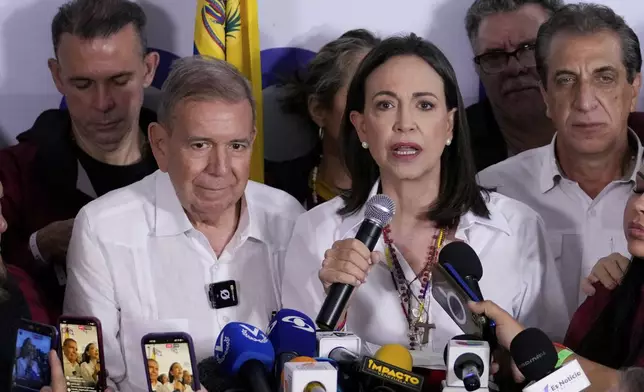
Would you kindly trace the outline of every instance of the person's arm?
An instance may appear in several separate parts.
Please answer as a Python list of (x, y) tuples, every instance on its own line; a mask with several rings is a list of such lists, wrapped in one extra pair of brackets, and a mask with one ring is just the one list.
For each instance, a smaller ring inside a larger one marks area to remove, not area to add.
[(569, 322), (571, 313), (566, 306), (567, 301), (564, 296), (562, 280), (546, 239), (545, 226), (541, 218), (535, 212), (531, 211), (534, 215), (523, 224), (517, 233), (521, 243), (522, 254), (519, 260), (523, 265), (521, 277), (525, 288), (525, 294), (520, 300), (520, 307), (517, 316), (517, 320), (524, 325), (540, 328), (554, 341), (562, 343)]
[(126, 367), (119, 339), (119, 306), (116, 299), (112, 273), (100, 248), (101, 244), (99, 239), (95, 235), (85, 210), (83, 208), (76, 217), (67, 260), (67, 271), (68, 281), (65, 294), (64, 307), (64, 313), (69, 315), (88, 316), (96, 317), (101, 321), (105, 356), (105, 367), (109, 372), (108, 384), (115, 386), (125, 378)]
[[(483, 314), (492, 320), (497, 324), (496, 331), (498, 341), (501, 346), (508, 350), (513, 339), (521, 332), (525, 329), (520, 323), (513, 319), (511, 315), (494, 303), (489, 301), (468, 304), (474, 313)], [(564, 362), (564, 364), (576, 359), (579, 363), (590, 382), (591, 386), (586, 390), (589, 392), (605, 392), (619, 383), (620, 374), (618, 370), (612, 369), (574, 354), (568, 357)], [(523, 382), (522, 376), (515, 370), (515, 378), (517, 382)], [(557, 345), (555, 347), (559, 353), (566, 348)]]

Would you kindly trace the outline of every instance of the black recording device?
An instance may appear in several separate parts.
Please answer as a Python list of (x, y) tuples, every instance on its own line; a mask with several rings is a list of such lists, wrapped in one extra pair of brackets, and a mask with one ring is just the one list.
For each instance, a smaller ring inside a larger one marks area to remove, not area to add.
[(239, 305), (239, 301), (236, 282), (232, 279), (227, 281), (219, 282), (209, 284), (208, 289), (208, 296), (212, 309), (222, 309)]
[[(395, 212), (395, 204), (389, 197), (383, 194), (377, 194), (368, 200), (365, 207), (365, 217), (357, 233), (355, 238), (364, 243), (369, 250), (373, 251), (381, 235), (383, 229), (391, 220)], [(335, 283), (330, 286), (329, 292), (320, 310), (316, 319), (316, 323), (319, 329), (325, 331), (331, 331), (335, 329), (340, 319), (346, 308), (349, 299), (354, 288), (354, 286), (347, 284)]]

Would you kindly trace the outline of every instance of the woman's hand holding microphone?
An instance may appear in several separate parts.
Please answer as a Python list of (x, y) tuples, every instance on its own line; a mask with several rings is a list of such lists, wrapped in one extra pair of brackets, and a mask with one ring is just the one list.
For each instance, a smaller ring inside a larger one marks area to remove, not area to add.
[(325, 252), (321, 270), (319, 272), (319, 277), (327, 294), (331, 284), (336, 283), (350, 284), (357, 287), (366, 282), (367, 276), (374, 265), (384, 259), (383, 254), (377, 251), (371, 252), (361, 241), (351, 238), (337, 241)]

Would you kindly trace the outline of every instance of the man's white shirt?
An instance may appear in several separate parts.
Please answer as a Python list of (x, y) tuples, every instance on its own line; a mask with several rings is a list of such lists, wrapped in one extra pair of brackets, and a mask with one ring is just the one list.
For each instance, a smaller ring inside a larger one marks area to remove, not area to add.
[[(555, 339), (562, 339), (569, 321), (565, 316), (568, 312), (559, 305), (563, 290), (546, 243), (543, 223), (537, 213), (524, 204), (496, 193), (490, 193), (487, 205), (490, 212), (489, 219), (467, 212), (461, 218), (454, 237), (470, 245), (480, 258), (483, 270), (480, 288), (485, 299), (492, 300), (525, 325), (539, 327)], [(326, 296), (318, 275), (325, 252), (337, 240), (354, 237), (364, 218), (364, 207), (354, 215), (342, 217), (336, 213), (343, 205), (342, 199), (338, 197), (309, 211), (298, 218), (287, 253), (282, 284), (283, 307), (297, 309), (315, 319)], [(396, 343), (409, 346), (408, 324), (401, 307), (399, 295), (393, 283), (390, 270), (384, 262), (373, 266), (365, 283), (355, 290), (348, 308), (346, 329), (361, 337), (366, 354), (372, 355), (383, 344)], [(414, 365), (434, 368), (444, 368), (443, 351), (450, 338), (463, 333), (459, 327), (432, 297), (430, 301), (430, 322), (437, 326), (430, 334), (430, 342), (421, 352), (414, 352)], [(417, 297), (420, 293), (420, 282), (399, 253), (399, 258), (407, 279)], [(384, 252), (384, 243), (381, 237), (374, 250)], [(372, 188), (371, 196), (375, 194), (378, 184)], [(427, 238), (428, 247), (432, 238)]]
[[(158, 171), (138, 182), (110, 193), (90, 203), (81, 210), (76, 218), (68, 253), (68, 281), (63, 308), (66, 314), (97, 317), (102, 322), (105, 359), (111, 382), (123, 392), (147, 390), (146, 367), (141, 348), (141, 336), (153, 332), (186, 332), (193, 337), (197, 362), (211, 356), (220, 330), (230, 321), (246, 322), (263, 329), (268, 325), (272, 312), (281, 308), (280, 290), (283, 260), (296, 218), (305, 210), (291, 195), (264, 185), (249, 181), (244, 194), (244, 206), (236, 232), (220, 256), (216, 256), (205, 236), (192, 226), (181, 205), (168, 175)], [(237, 306), (213, 310), (208, 297), (209, 283), (236, 280), (239, 302)]]
[(482, 186), (494, 188), (498, 192), (527, 204), (539, 213), (544, 221), (549, 244), (564, 284), (564, 291), (567, 307), (573, 311), (585, 300), (586, 296), (582, 291), (580, 284), (582, 279), (588, 276), (598, 260), (614, 252), (630, 257), (623, 229), (623, 213), (628, 199), (632, 192), (636, 176), (641, 164), (643, 149), (638, 137), (633, 131), (629, 129), (629, 139), (632, 150), (636, 151), (631, 167), (623, 179), (611, 182), (595, 199), (591, 199), (576, 183), (566, 178), (560, 170), (555, 154), (555, 136), (549, 145), (527, 151), (485, 169), (478, 174), (478, 181)]

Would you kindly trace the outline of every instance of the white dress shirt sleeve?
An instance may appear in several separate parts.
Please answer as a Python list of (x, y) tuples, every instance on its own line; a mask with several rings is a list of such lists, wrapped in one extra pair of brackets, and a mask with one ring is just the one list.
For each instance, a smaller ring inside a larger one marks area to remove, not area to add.
[(318, 275), (324, 256), (325, 249), (320, 249), (319, 244), (325, 244), (325, 239), (320, 237), (321, 232), (312, 225), (309, 213), (305, 213), (297, 219), (285, 258), (282, 281), (282, 304), (284, 308), (299, 310), (315, 320), (315, 319), (325, 297), (324, 289)]
[(105, 368), (109, 372), (108, 385), (118, 390), (116, 386), (125, 376), (125, 363), (118, 337), (119, 331), (119, 307), (116, 300), (112, 275), (100, 247), (100, 242), (93, 232), (85, 210), (82, 208), (75, 220), (67, 256), (67, 270), (68, 280), (65, 294), (64, 307), (64, 314), (79, 316), (94, 316), (101, 322), (102, 327), (105, 362)]
[(520, 243), (519, 249), (523, 250), (519, 260), (522, 264), (522, 278), (525, 289), (522, 298), (518, 298), (516, 304), (518, 311), (517, 320), (527, 327), (535, 327), (545, 331), (554, 342), (562, 342), (570, 320), (570, 313), (567, 308), (560, 275), (551, 252), (546, 238), (544, 221), (534, 212), (533, 217), (526, 220), (520, 229), (518, 234)]

